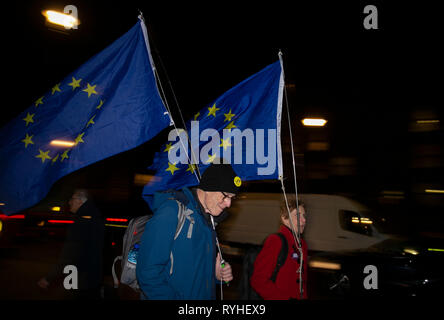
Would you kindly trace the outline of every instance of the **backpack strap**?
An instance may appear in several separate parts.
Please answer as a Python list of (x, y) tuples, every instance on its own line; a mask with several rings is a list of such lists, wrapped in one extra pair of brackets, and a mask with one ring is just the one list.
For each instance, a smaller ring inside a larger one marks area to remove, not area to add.
[(187, 238), (191, 239), (194, 223), (195, 223), (194, 219), (191, 215), (193, 214), (193, 211), (185, 206), (182, 202), (176, 200), (178, 205), (178, 223), (175, 234), (174, 240), (176, 240), (180, 233), (186, 220), (190, 220), (190, 224), (188, 229)]
[[(187, 207), (184, 203), (179, 200), (175, 199), (178, 205), (178, 222), (174, 238), (175, 241), (180, 234), (185, 223), (185, 220), (188, 220), (190, 222), (187, 233), (187, 237), (189, 240), (192, 236), (193, 228), (195, 221), (193, 216), (192, 218), (193, 211)], [(174, 259), (172, 251), (170, 253), (171, 268), (170, 266), (170, 275), (171, 275), (173, 271)]]
[(194, 218), (192, 217), (193, 211), (187, 207), (189, 201), (183, 191), (177, 190), (171, 190), (164, 191), (171, 194), (171, 197), (167, 198), (170, 200), (175, 200), (178, 205), (178, 222), (174, 238), (175, 241), (179, 235), (186, 220), (190, 221), (189, 230), (188, 228), (187, 238), (191, 238), (194, 224)]
[(278, 232), (280, 233), (275, 234), (278, 235), (281, 240), (282, 244), (281, 249), (278, 256), (276, 265), (274, 270), (270, 278), (271, 281), (272, 279), (272, 283), (276, 281), (277, 275), (280, 269), (284, 264), (288, 255), (288, 243), (285, 237), (282, 233)]
[(118, 261), (123, 259), (121, 255), (115, 258), (112, 265), (112, 274), (113, 278), (114, 288), (118, 288), (119, 286), (119, 280), (116, 274), (115, 269), (115, 263)]

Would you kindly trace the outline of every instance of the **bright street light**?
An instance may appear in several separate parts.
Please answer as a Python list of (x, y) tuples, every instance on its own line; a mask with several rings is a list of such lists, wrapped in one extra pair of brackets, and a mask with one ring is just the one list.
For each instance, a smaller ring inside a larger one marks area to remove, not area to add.
[(47, 10), (41, 13), (46, 17), (47, 21), (54, 24), (63, 26), (67, 29), (71, 29), (78, 25), (79, 23), (78, 19), (77, 19), (71, 15), (59, 12), (52, 10)]
[(320, 118), (304, 118), (302, 121), (303, 125), (306, 126), (320, 126), (320, 127), (324, 126), (327, 122), (327, 120)]

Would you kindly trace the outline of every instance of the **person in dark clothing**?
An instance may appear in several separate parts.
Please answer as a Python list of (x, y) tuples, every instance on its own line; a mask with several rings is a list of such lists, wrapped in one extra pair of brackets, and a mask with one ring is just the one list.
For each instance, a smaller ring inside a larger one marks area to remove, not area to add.
[(59, 277), (65, 277), (68, 275), (63, 273), (64, 269), (67, 265), (74, 265), (77, 269), (78, 281), (77, 290), (73, 290), (76, 298), (85, 299), (99, 299), (103, 276), (102, 271), (104, 232), (104, 220), (102, 215), (85, 190), (76, 190), (69, 201), (70, 211), (76, 215), (74, 224), (70, 225), (67, 230), (66, 239), (58, 262), (45, 277), (41, 278), (37, 283), (40, 287), (45, 289), (49, 287), (50, 283)]

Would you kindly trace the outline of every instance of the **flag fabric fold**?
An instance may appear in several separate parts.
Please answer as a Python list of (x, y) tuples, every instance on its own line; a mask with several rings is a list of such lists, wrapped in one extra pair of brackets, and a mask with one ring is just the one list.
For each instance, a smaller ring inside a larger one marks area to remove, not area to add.
[(186, 130), (180, 129), (171, 131), (168, 140), (155, 155), (153, 163), (148, 169), (156, 171), (153, 179), (144, 187), (143, 196), (150, 203), (150, 195), (157, 191), (197, 185), (199, 180), (196, 170), (202, 173), (212, 163), (217, 161), (231, 164), (241, 180), (253, 180), (276, 179), (282, 176), (282, 167), (280, 137), (282, 98), (284, 80), (281, 62), (277, 61), (245, 80), (226, 92), (213, 102), (198, 112), (186, 125)]
[(170, 118), (159, 95), (156, 82), (144, 23), (141, 19), (129, 31), (50, 89), (47, 93), (36, 99), (34, 103), (19, 116), (0, 130), (0, 201), (3, 205), (0, 210), (7, 214), (11, 214), (32, 206), (45, 197), (54, 182), (67, 174), (98, 161), (135, 147), (149, 140), (170, 124)]

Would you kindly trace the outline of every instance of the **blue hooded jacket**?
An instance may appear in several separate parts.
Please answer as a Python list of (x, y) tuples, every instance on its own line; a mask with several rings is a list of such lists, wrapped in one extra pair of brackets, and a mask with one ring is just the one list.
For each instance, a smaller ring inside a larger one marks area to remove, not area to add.
[[(215, 232), (204, 216), (196, 199), (188, 188), (183, 188), (181, 192), (160, 192), (155, 194), (152, 205), (153, 216), (146, 224), (139, 251), (136, 272), (138, 283), (146, 299), (174, 300), (173, 299), (207, 300), (216, 298), (215, 258), (216, 260)], [(178, 222), (178, 206), (176, 199), (193, 211), (192, 217), (195, 221), (190, 239), (186, 238), (190, 221), (186, 219), (183, 228), (176, 240), (174, 238)], [(169, 257), (171, 253), (173, 260)]]

